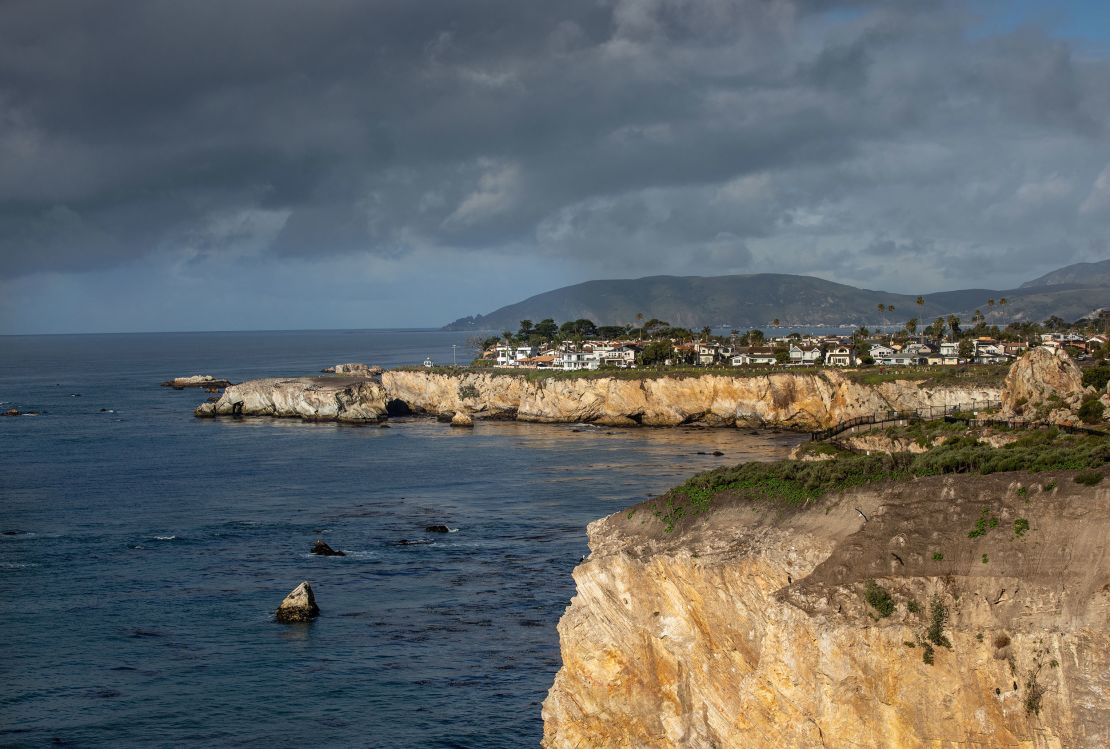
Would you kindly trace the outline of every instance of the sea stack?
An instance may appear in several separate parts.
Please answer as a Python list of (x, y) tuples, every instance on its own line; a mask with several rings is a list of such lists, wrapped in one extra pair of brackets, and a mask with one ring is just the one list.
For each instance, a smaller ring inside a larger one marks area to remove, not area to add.
[(293, 591), (286, 596), (279, 606), (276, 612), (276, 620), (281, 623), (297, 623), (308, 622), (319, 615), (319, 610), (310, 584), (306, 581), (302, 581)]
[(321, 539), (317, 539), (313, 545), (310, 553), (315, 555), (328, 556), (346, 556), (345, 552), (333, 548)]

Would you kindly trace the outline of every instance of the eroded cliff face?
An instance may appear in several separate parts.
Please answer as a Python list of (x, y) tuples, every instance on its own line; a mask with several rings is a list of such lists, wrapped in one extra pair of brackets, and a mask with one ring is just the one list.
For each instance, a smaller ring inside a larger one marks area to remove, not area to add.
[(386, 371), (381, 381), (390, 398), (405, 402), (412, 410), (433, 413), (467, 412), (478, 418), (510, 418), (538, 422), (592, 422), (611, 426), (701, 424), (711, 426), (747, 426), (769, 424), (802, 429), (823, 428), (854, 417), (890, 410), (903, 410), (999, 399), (998, 387), (933, 387), (909, 380), (875, 385), (858, 384), (835, 370), (816, 373), (779, 373), (753, 377), (706, 375), (700, 377), (532, 379), (510, 375), (468, 373), (455, 375), (416, 371)]
[[(1110, 492), (1100, 486), (1084, 487), (1061, 475), (998, 474), (984, 477), (930, 478), (822, 499), (817, 506), (784, 512), (738, 504), (720, 506), (667, 534), (646, 505), (593, 523), (589, 528), (591, 555), (574, 571), (577, 592), (559, 625), (563, 665), (542, 708), (546, 749), (682, 747), (785, 747), (1080, 748), (1110, 747), (1110, 560), (1104, 546), (1110, 534)], [(868, 579), (890, 591), (895, 612), (883, 618), (864, 598)], [(946, 616), (938, 632), (951, 648), (929, 642), (935, 607)], [(988, 519), (984, 535), (968, 538), (981, 516)], [(933, 665), (924, 662), (926, 646), (933, 648)]]
[(370, 379), (358, 377), (303, 377), (299, 378), (271, 378), (255, 380), (229, 386), (217, 400), (199, 405), (194, 412), (198, 416), (243, 415), (285, 417), (296, 417), (304, 419), (349, 422), (369, 422), (381, 420), (387, 413), (387, 397), (380, 384)]

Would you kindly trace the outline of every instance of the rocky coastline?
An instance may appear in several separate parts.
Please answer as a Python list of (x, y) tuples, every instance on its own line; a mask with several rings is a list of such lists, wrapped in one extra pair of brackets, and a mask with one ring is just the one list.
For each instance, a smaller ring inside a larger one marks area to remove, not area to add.
[(866, 385), (836, 371), (776, 373), (749, 377), (712, 374), (691, 377), (534, 379), (520, 376), (468, 372), (454, 373), (390, 370), (377, 377), (329, 376), (260, 379), (228, 386), (221, 396), (199, 406), (194, 413), (200, 417), (235, 415), (283, 417), (346, 422), (378, 422), (397, 415), (418, 414), (436, 415), (459, 424), (485, 419), (507, 419), (544, 423), (592, 423), (607, 426), (668, 426), (749, 427), (771, 426), (802, 430), (822, 429), (854, 417), (885, 411), (936, 408), (975, 401), (998, 401), (1000, 387), (972, 385), (925, 386), (910, 379)]

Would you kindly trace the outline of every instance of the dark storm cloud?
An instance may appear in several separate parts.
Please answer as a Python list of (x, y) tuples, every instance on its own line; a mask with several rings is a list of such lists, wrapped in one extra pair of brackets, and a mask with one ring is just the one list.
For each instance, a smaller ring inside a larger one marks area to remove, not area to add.
[(996, 37), (976, 32), (968, 4), (753, 0), (388, 1), (44, 2), (18, 0), (0, 5), (0, 247), (8, 274), (101, 268), (151, 254), (214, 262), (260, 254), (296, 259), (359, 253), (400, 259), (424, 249), (457, 252), (488, 250), (567, 258), (599, 272), (724, 272), (767, 267), (824, 274), (874, 287), (899, 280), (906, 258), (935, 265), (925, 285), (965, 275), (972, 258), (984, 269), (1019, 260), (1037, 267), (1090, 256), (1106, 229), (1110, 190), (1105, 122), (1110, 114), (1110, 66), (1032, 28)]

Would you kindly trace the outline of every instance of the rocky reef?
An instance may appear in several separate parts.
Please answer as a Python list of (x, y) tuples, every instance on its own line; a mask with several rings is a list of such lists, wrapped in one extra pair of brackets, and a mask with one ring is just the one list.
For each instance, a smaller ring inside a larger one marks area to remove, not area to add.
[(578, 591), (558, 626), (563, 663), (542, 709), (546, 749), (679, 747), (974, 748), (1000, 747), (1093, 749), (1110, 746), (1110, 558), (1104, 544), (1110, 533), (1110, 493), (1104, 484), (1080, 485), (1067, 470), (1049, 473), (939, 476), (862, 487), (798, 507), (739, 500), (717, 502), (668, 533), (646, 503), (589, 525), (590, 556), (573, 572)]
[(306, 420), (353, 422), (378, 422), (387, 415), (387, 398), (380, 384), (364, 377), (327, 377), (273, 378), (253, 380), (228, 387), (219, 398), (202, 404), (195, 409), (195, 415), (202, 417), (237, 415), (285, 417), (296, 417)]

